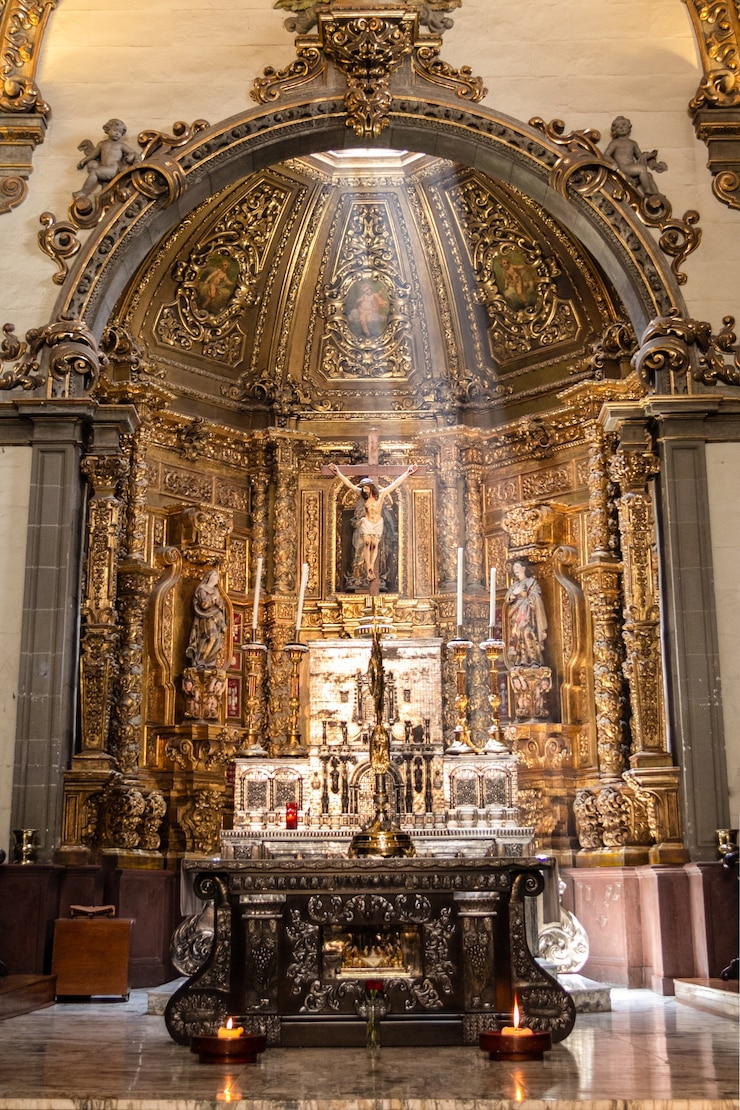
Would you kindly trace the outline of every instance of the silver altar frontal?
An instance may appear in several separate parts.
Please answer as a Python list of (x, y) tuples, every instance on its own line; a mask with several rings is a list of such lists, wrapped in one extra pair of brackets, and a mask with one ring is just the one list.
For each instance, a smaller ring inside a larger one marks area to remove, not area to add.
[(213, 910), (213, 938), (207, 958), (170, 999), (166, 1013), (166, 1026), (175, 1041), (186, 1044), (193, 1035), (215, 1032), (228, 1016), (236, 1016), (245, 1029), (266, 1034), (269, 1045), (363, 1045), (366, 1026), (361, 1016), (368, 983), (381, 981), (384, 999), (383, 1044), (418, 1045), (477, 1043), (480, 1032), (509, 1023), (515, 997), (526, 1025), (535, 1030), (548, 1030), (555, 1041), (565, 1039), (575, 1022), (575, 1004), (560, 984), (532, 956), (528, 942), (525, 904), (542, 892), (553, 863), (535, 858), (415, 859), (277, 858), (241, 860), (187, 860), (183, 865), (198, 897)]

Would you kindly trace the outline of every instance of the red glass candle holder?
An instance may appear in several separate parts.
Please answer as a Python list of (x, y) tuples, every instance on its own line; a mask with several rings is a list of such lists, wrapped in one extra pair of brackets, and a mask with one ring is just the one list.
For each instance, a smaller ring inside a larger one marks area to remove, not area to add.
[(297, 829), (298, 825), (298, 818), (297, 803), (286, 803), (286, 810), (285, 825), (286, 829)]

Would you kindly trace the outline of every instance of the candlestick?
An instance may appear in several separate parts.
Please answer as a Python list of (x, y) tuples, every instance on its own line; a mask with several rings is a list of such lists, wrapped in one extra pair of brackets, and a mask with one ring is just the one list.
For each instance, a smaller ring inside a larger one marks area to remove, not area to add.
[[(287, 739), (287, 743), (283, 753), (291, 756), (303, 756), (307, 754), (307, 750), (302, 744), (300, 731), (298, 725), (298, 718), (300, 701), (299, 665), (303, 657), (309, 650), (305, 644), (299, 642), (287, 643), (284, 649), (290, 661), (291, 669), (289, 681), (289, 696), (288, 703), (289, 717)], [(307, 564), (303, 566), (307, 569)]]
[(456, 665), (456, 688), (455, 707), (457, 718), (455, 729), (455, 741), (453, 746), (450, 750), (459, 751), (465, 748), (478, 751), (473, 741), (468, 720), (468, 709), (467, 680), (465, 663), (468, 651), (472, 646), (472, 642), (461, 637), (449, 642), (447, 646), (453, 653)]
[(483, 750), (487, 752), (497, 752), (508, 750), (501, 740), (500, 717), (501, 698), (498, 687), (498, 659), (502, 655), (505, 645), (503, 640), (495, 638), (495, 630), (492, 625), (489, 629), (489, 637), (479, 644), (481, 650), (485, 652), (489, 663), (489, 704), (491, 709), (492, 723), (489, 729), (489, 738)]
[(304, 562), (302, 565), (296, 621), (296, 640), (298, 640), (298, 636), (301, 628), (304, 602), (306, 589), (308, 580), (309, 568), (308, 563)]
[(457, 605), (456, 624), (458, 629), (462, 629), (463, 619), (463, 585), (464, 563), (464, 551), (463, 547), (458, 547), (457, 552)]
[(260, 643), (254, 640), (241, 646), (246, 655), (247, 669), (247, 695), (245, 700), (246, 716), (246, 727), (247, 731), (244, 746), (236, 753), (238, 757), (260, 757), (268, 754), (260, 743), (257, 727), (257, 712), (259, 707), (262, 671), (266, 662), (267, 648), (265, 644)]
[(495, 628), (496, 600), (496, 569), (493, 565), (490, 570), (490, 594), (489, 617), (489, 625), (491, 628)]
[(254, 593), (254, 597), (252, 619), (252, 629), (254, 633), (258, 627), (258, 618), (261, 583), (263, 564), (263, 558), (258, 556)]

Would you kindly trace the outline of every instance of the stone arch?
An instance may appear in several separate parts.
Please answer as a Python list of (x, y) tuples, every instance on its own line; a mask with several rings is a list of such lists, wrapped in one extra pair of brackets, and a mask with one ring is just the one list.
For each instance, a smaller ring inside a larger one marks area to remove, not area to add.
[[(522, 123), (483, 107), (451, 108), (448, 99), (396, 100), (387, 128), (377, 140), (359, 139), (348, 130), (343, 102), (330, 96), (322, 99), (309, 98), (280, 108), (256, 108), (212, 126), (192, 127), (187, 138), (163, 144), (145, 163), (162, 183), (153, 196), (134, 182), (125, 199), (112, 205), (79, 251), (55, 305), (54, 320), (63, 317), (82, 320), (99, 339), (128, 280), (169, 231), (209, 197), (254, 172), (296, 154), (374, 145), (447, 157), (465, 165), (474, 166), (524, 192), (567, 228), (603, 269), (623, 301), (638, 338), (653, 317), (666, 314), (672, 305), (683, 311), (677, 261), (671, 266), (651, 233), (627, 202), (602, 187), (578, 191), (567, 185), (557, 188), (553, 177), (565, 157), (565, 177), (571, 177), (573, 162), (567, 151), (568, 136), (558, 136), (556, 128)], [(583, 169), (588, 172), (588, 159), (580, 157)], [(60, 234), (71, 225), (58, 224)]]

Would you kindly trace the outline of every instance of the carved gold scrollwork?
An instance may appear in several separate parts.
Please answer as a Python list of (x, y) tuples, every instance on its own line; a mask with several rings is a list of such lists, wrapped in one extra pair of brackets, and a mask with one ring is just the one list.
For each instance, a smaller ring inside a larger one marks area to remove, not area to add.
[[(0, 358), (3, 368), (0, 378), (0, 390), (7, 390), (21, 388), (27, 391), (37, 389), (44, 383), (45, 377), (35, 356), (38, 349), (34, 342), (38, 332), (29, 332), (27, 336), (28, 342), (21, 341), (15, 333), (14, 324), (6, 323), (2, 328), (4, 337), (0, 346)], [(5, 366), (6, 361), (16, 363), (15, 367), (11, 368)]]
[(355, 202), (349, 211), (333, 277), (325, 287), (323, 309), (326, 321), (321, 360), (323, 371), (331, 378), (364, 377), (407, 377), (412, 370), (411, 325), (412, 287), (403, 281), (390, 218), (384, 204)]
[(552, 509), (548, 506), (519, 506), (507, 511), (502, 520), (502, 528), (509, 535), (511, 548), (527, 548), (537, 543), (542, 537), (542, 533), (551, 527), (554, 516)]
[(592, 344), (588, 361), (593, 378), (600, 382), (606, 377), (614, 378), (620, 376), (619, 372), (622, 365), (629, 362), (637, 349), (638, 344), (631, 323), (624, 321), (616, 321), (606, 327), (597, 340)]
[(155, 331), (161, 342), (188, 350), (199, 344), (203, 356), (231, 365), (238, 363), (242, 357), (245, 338), (239, 324), (246, 308), (256, 303), (256, 287), (276, 228), (289, 200), (287, 191), (267, 182), (259, 181), (219, 222), (215, 228), (191, 252), (187, 261), (176, 263), (173, 272), (177, 291), (175, 300), (161, 308), (156, 320)]
[(473, 102), (479, 102), (486, 96), (487, 92), (481, 77), (474, 75), (471, 68), (467, 66), (456, 69), (439, 58), (439, 44), (426, 42), (417, 46), (413, 53), (415, 71), (434, 84), (451, 90), (461, 99)]
[[(677, 378), (689, 376), (695, 381), (711, 386), (720, 381), (733, 385), (740, 384), (740, 350), (734, 330), (735, 320), (732, 316), (723, 317), (723, 326), (717, 336), (713, 336), (710, 323), (683, 318), (678, 308), (670, 308), (667, 316), (658, 317), (651, 321), (643, 335), (640, 346), (633, 358), (633, 365), (640, 379), (651, 387), (655, 387), (657, 376), (666, 372)], [(733, 354), (733, 364), (725, 363), (723, 353)]]
[(186, 186), (185, 174), (178, 162), (170, 156), (170, 152), (179, 149), (198, 133), (209, 126), (206, 120), (198, 119), (191, 126), (180, 120), (174, 124), (172, 134), (151, 130), (142, 131), (137, 138), (142, 151), (142, 160), (127, 168), (118, 175), (98, 193), (91, 195), (81, 194), (74, 197), (69, 209), (69, 219), (77, 228), (86, 229), (95, 227), (114, 203), (124, 203), (137, 193), (151, 200), (160, 200), (163, 206), (168, 206), (181, 196)]
[(328, 15), (319, 14), (319, 31), (324, 52), (346, 76), (347, 82), (345, 105), (348, 114), (347, 123), (360, 138), (377, 138), (388, 125), (392, 99), (389, 87), (389, 77), (413, 51), (418, 21), (417, 13), (398, 12), (388, 16), (348, 14), (345, 18), (335, 13)]
[(156, 851), (160, 845), (160, 827), (167, 808), (163, 795), (158, 791), (144, 793), (128, 782), (118, 773), (113, 773), (102, 789), (88, 796), (83, 807), (83, 824), (82, 841), (90, 847)]
[(50, 14), (56, 6), (56, 0), (5, 0), (0, 7), (0, 141), (4, 153), (3, 164), (0, 168), (0, 213), (6, 212), (19, 205), (27, 194), (27, 179), (31, 172), (33, 150), (44, 140), (50, 108), (42, 97), (35, 80), (35, 75), (42, 40)]
[(178, 162), (168, 153), (182, 146), (209, 124), (203, 120), (197, 120), (190, 126), (182, 122), (174, 123), (172, 135), (154, 131), (142, 131), (138, 139), (145, 160), (128, 167), (114, 178), (99, 192), (93, 195), (82, 194), (75, 196), (69, 207), (69, 222), (59, 222), (51, 212), (44, 212), (40, 218), (44, 230), (38, 233), (39, 247), (60, 267), (52, 279), (58, 284), (63, 284), (68, 272), (66, 260), (78, 253), (80, 248), (77, 231), (96, 227), (110, 208), (117, 203), (125, 203), (138, 193), (150, 200), (158, 200), (166, 207), (180, 197), (186, 188), (185, 174)]
[(626, 800), (623, 796), (621, 788), (614, 784), (608, 784), (601, 789), (596, 798), (596, 802), (601, 822), (603, 841), (604, 847), (623, 847), (628, 844), (630, 837), (630, 811)]
[(215, 789), (200, 789), (195, 791), (192, 799), (183, 811), (180, 822), (186, 837), (186, 850), (206, 854), (218, 853), (220, 847), (219, 838), (224, 800), (223, 792)]
[(590, 789), (582, 789), (577, 792), (573, 805), (578, 839), (582, 849), (600, 849), (604, 843), (602, 818), (598, 806), (596, 793)]
[(683, 846), (680, 804), (679, 784), (681, 773), (680, 768), (668, 766), (634, 768), (626, 772), (624, 777), (639, 803), (644, 807), (650, 834), (656, 843), (650, 854), (651, 862), (681, 863), (687, 859), (687, 854)]
[(608, 190), (614, 200), (626, 202), (646, 226), (660, 230), (659, 247), (672, 260), (671, 269), (680, 285), (686, 282), (686, 275), (680, 269), (682, 262), (698, 247), (702, 231), (697, 227), (699, 212), (688, 209), (682, 218), (674, 218), (671, 205), (663, 194), (643, 195), (617, 166), (603, 155), (596, 144), (600, 138), (600, 133), (594, 129), (576, 130), (566, 134), (563, 120), (552, 120), (549, 124), (540, 118), (534, 118), (529, 122), (561, 149), (561, 154), (550, 173), (550, 185), (565, 197), (569, 188), (586, 198)]
[(459, 227), (468, 242), (479, 288), (479, 298), (490, 320), (489, 333), (492, 354), (498, 360), (506, 360), (531, 350), (533, 346), (548, 346), (572, 338), (577, 332), (578, 322), (571, 305), (558, 296), (556, 280), (559, 270), (553, 259), (544, 258), (540, 246), (526, 234), (494, 194), (476, 176), (449, 192), (457, 211)]
[(38, 232), (38, 241), (40, 248), (59, 266), (57, 271), (51, 279), (57, 284), (63, 284), (69, 271), (67, 264), (67, 260), (73, 257), (79, 252), (81, 244), (77, 234), (78, 229), (75, 224), (57, 221), (55, 216), (49, 212), (43, 212), (39, 218), (44, 230)]
[(610, 462), (610, 473), (622, 490), (617, 502), (624, 564), (624, 618), (623, 637), (627, 654), (623, 669), (630, 687), (632, 714), (632, 762), (670, 762), (665, 743), (665, 733), (657, 568), (654, 555), (656, 540), (651, 495), (646, 484), (659, 470), (659, 460), (650, 450), (634, 451), (620, 450)]
[(740, 208), (740, 158), (737, 153), (740, 136), (740, 18), (735, 0), (685, 0), (695, 30), (704, 72), (696, 93), (689, 104), (689, 112), (693, 117), (697, 137), (707, 144), (709, 156), (707, 164), (712, 174), (712, 186), (715, 196), (723, 203), (734, 209)]
[(276, 101), (286, 92), (295, 90), (321, 76), (326, 71), (326, 61), (321, 51), (312, 43), (300, 43), (297, 48), (297, 58), (288, 66), (278, 71), (270, 66), (264, 68), (262, 76), (255, 79), (250, 95), (257, 103), (264, 104)]
[(188, 733), (171, 738), (166, 745), (166, 756), (181, 770), (194, 771), (209, 771), (224, 767), (233, 755), (235, 748), (234, 739), (229, 730), (223, 729), (215, 735), (210, 733), (204, 736), (193, 736)]
[(61, 385), (60, 390), (49, 383), (56, 396), (70, 396), (75, 378), (81, 380), (85, 389), (89, 389), (95, 382), (100, 370), (108, 361), (100, 350), (90, 329), (83, 322), (63, 316), (41, 329), (34, 329), (26, 333), (25, 343), (17, 338), (12, 324), (3, 325), (5, 338), (0, 346), (0, 357), (18, 362), (14, 369), (4, 371), (0, 377), (0, 391), (21, 387), (26, 390), (36, 389), (48, 379), (41, 366), (41, 359), (44, 354), (48, 365), (48, 378)]

